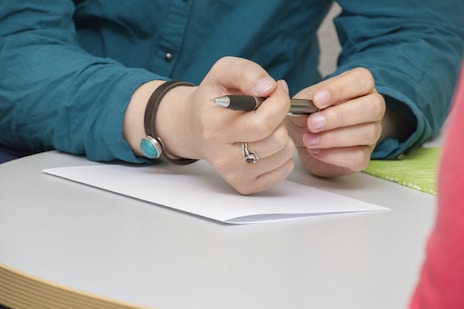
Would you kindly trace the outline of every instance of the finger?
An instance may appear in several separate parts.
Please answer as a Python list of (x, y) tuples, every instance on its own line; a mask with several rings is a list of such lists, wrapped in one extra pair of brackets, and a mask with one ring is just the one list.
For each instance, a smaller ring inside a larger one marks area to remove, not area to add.
[(328, 163), (322, 162), (316, 158), (308, 155), (306, 150), (302, 148), (298, 150), (300, 157), (301, 161), (304, 167), (312, 174), (321, 177), (332, 177), (352, 174), (354, 172), (350, 169), (345, 167), (337, 166)]
[(276, 81), (260, 66), (256, 63), (242, 58), (232, 57), (224, 57), (217, 61), (213, 66), (205, 78), (202, 83), (209, 84), (221, 95), (233, 93), (242, 93), (247, 95), (267, 97), (276, 88)]
[(273, 170), (261, 175), (258, 179), (257, 188), (255, 188), (255, 192), (258, 192), (266, 190), (285, 180), (292, 171), (294, 167), (294, 162), (293, 158), (290, 158), (281, 165)]
[(322, 133), (307, 133), (303, 135), (303, 145), (309, 149), (323, 149), (355, 146), (362, 145), (370, 145), (373, 149), (381, 134), (381, 126), (380, 122), (373, 122), (365, 124), (326, 131)]
[[(211, 165), (223, 175), (232, 175), (224, 178), (234, 178), (235, 173), (236, 174), (240, 175), (239, 178), (248, 177), (256, 178), (260, 175), (268, 172), (281, 165), (288, 160), (293, 157), (296, 148), (293, 142), (290, 138), (287, 138), (277, 151), (275, 147), (269, 146), (270, 143), (268, 139), (265, 143), (261, 141), (257, 143), (246, 143), (246, 151), (255, 153), (257, 155), (258, 159), (255, 164), (246, 163), (243, 146), (244, 143), (236, 143), (220, 149), (216, 147), (214, 152), (210, 152), (208, 159)], [(270, 149), (271, 153), (267, 153), (265, 149)]]
[(314, 93), (313, 101), (318, 108), (323, 109), (333, 105), (339, 104), (351, 99), (374, 92), (375, 92), (375, 85), (373, 77), (369, 70), (362, 68), (357, 68), (346, 72), (322, 84)]
[[(241, 145), (236, 145), (233, 150), (234, 155), (230, 156), (230, 152), (227, 160), (211, 162), (220, 173), (224, 179), (238, 191), (243, 194), (249, 194), (266, 190), (286, 178), (292, 170), (294, 165), (293, 156), (295, 149), (293, 142), (289, 139), (287, 145), (280, 151), (271, 156), (261, 158), (255, 163), (247, 163), (244, 158), (242, 152)], [(255, 151), (254, 148), (249, 147), (249, 151)], [(217, 162), (222, 162), (219, 166)]]
[(293, 169), (294, 167), (294, 163), (293, 159), (289, 159), (280, 166), (266, 173), (259, 176), (259, 177), (248, 183), (244, 183), (243, 181), (238, 181), (237, 183), (229, 182), (238, 192), (242, 194), (247, 195), (264, 191), (272, 187), (286, 179)]
[(269, 137), (263, 140), (256, 141), (252, 142), (247, 142), (249, 148), (259, 154), (260, 158), (264, 158), (269, 157), (283, 150), (291, 140), (288, 135), (287, 130), (284, 124), (281, 124)]
[(333, 107), (323, 110), (308, 117), (307, 124), (308, 127), (311, 132), (319, 132), (327, 130), (370, 122), (380, 121), (383, 117), (385, 113), (385, 102), (383, 96), (377, 93), (371, 93), (371, 94), (363, 96)]
[[(253, 173), (257, 176), (268, 172), (280, 166), (293, 157), (296, 148), (292, 140), (289, 138), (283, 148), (279, 151), (271, 155), (263, 156), (255, 149), (253, 145), (248, 145), (248, 150), (252, 151), (258, 155), (259, 160), (255, 162), (260, 164), (253, 164)], [(246, 163), (243, 167), (246, 168), (247, 173), (250, 168), (244, 159), (242, 160)]]
[(338, 167), (342, 169), (348, 170), (352, 172), (357, 172), (361, 171), (366, 168), (369, 162), (372, 149), (370, 146), (355, 146), (351, 147), (341, 148), (321, 149), (314, 151), (308, 150), (310, 156), (316, 159), (329, 165)]
[(284, 81), (279, 81), (275, 90), (259, 107), (257, 110), (249, 112), (233, 111), (227, 111), (232, 112), (240, 113), (240, 117), (236, 118), (232, 125), (233, 129), (226, 133), (230, 139), (234, 139), (235, 142), (252, 142), (266, 139), (282, 124), (290, 108), (290, 100), (288, 94), (288, 87)]
[(288, 146), (282, 151), (272, 156), (261, 159), (255, 163), (250, 164), (245, 162), (242, 167), (244, 174), (252, 173), (257, 175), (248, 185), (244, 186), (242, 180), (243, 176), (237, 178), (238, 182), (234, 187), (242, 194), (248, 194), (263, 191), (286, 179), (293, 169), (294, 165), (293, 155), (295, 147), (290, 141)]

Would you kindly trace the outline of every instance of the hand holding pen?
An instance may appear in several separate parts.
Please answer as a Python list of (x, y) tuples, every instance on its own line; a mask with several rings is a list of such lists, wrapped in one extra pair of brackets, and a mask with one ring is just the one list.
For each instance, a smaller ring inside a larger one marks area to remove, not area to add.
[[(295, 146), (285, 127), (285, 120), (290, 108), (289, 94), (287, 84), (283, 80), (276, 81), (258, 64), (244, 59), (228, 57), (219, 59), (197, 87), (179, 87), (170, 92), (160, 107), (161, 112), (157, 126), (166, 148), (174, 155), (187, 158), (205, 160), (235, 189), (242, 194), (250, 194), (267, 190), (287, 177), (293, 169), (294, 163)], [(211, 102), (211, 99), (230, 93), (245, 93), (252, 96), (255, 109), (257, 101), (253, 97), (266, 98), (266, 102), (254, 112), (235, 112)], [(170, 116), (170, 122), (165, 118)]]

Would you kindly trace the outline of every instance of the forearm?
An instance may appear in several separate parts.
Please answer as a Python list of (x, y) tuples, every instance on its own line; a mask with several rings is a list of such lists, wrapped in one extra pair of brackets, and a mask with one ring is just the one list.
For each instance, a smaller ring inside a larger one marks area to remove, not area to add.
[(123, 138), (123, 116), (132, 94), (140, 85), (158, 76), (143, 70), (129, 69), (111, 64), (103, 65), (82, 59), (82, 65), (68, 65), (64, 63), (59, 67), (46, 61), (43, 62), (43, 68), (48, 66), (51, 71), (45, 77), (41, 72), (46, 69), (31, 70), (26, 74), (21, 68), (29, 67), (29, 62), (37, 60), (30, 58), (8, 63), (5, 67), (11, 72), (26, 76), (18, 80), (0, 81), (0, 89), (2, 116), (0, 127), (2, 133), (0, 142), (13, 148), (29, 151), (40, 151), (53, 148), (73, 154), (86, 155), (89, 159), (98, 161), (115, 160), (115, 159), (133, 162), (140, 161), (134, 155)]
[[(132, 94), (139, 86), (149, 81), (165, 78), (143, 69), (129, 68), (114, 60), (93, 56), (81, 48), (76, 37), (72, 18), (74, 7), (71, 1), (54, 2), (50, 1), (39, 4), (33, 1), (22, 2), (8, 2), (0, 11), (0, 18), (2, 22), (0, 29), (0, 65), (4, 79), (0, 77), (0, 110), (2, 117), (0, 124), (0, 143), (11, 147), (29, 152), (40, 151), (54, 148), (65, 152), (87, 156), (90, 160), (103, 161), (116, 159), (132, 162), (142, 162), (134, 154), (123, 137), (123, 117)], [(34, 9), (34, 14), (30, 14), (30, 10)]]

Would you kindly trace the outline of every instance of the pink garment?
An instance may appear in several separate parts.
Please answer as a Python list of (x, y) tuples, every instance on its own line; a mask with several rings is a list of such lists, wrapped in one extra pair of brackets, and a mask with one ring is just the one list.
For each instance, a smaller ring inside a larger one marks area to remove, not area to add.
[(438, 185), (438, 211), (435, 225), (428, 239), (426, 257), (420, 274), (420, 278), (409, 305), (411, 309), (419, 309), (431, 308), (435, 309), (464, 308), (464, 67), (461, 72), (460, 81), (456, 90), (453, 109), (450, 115), (448, 131), (445, 140), (439, 172)]

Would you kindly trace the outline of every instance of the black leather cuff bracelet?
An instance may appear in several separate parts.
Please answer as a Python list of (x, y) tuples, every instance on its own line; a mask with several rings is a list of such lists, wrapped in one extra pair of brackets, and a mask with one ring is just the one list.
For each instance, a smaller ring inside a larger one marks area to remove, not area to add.
[(144, 116), (144, 127), (146, 136), (141, 141), (140, 146), (141, 150), (145, 157), (152, 159), (160, 158), (171, 162), (175, 164), (182, 165), (190, 164), (195, 162), (198, 160), (176, 157), (168, 153), (163, 142), (156, 132), (155, 122), (158, 108), (164, 96), (172, 89), (179, 86), (194, 86), (194, 84), (178, 81), (167, 81), (159, 86), (150, 97), (147, 104)]

